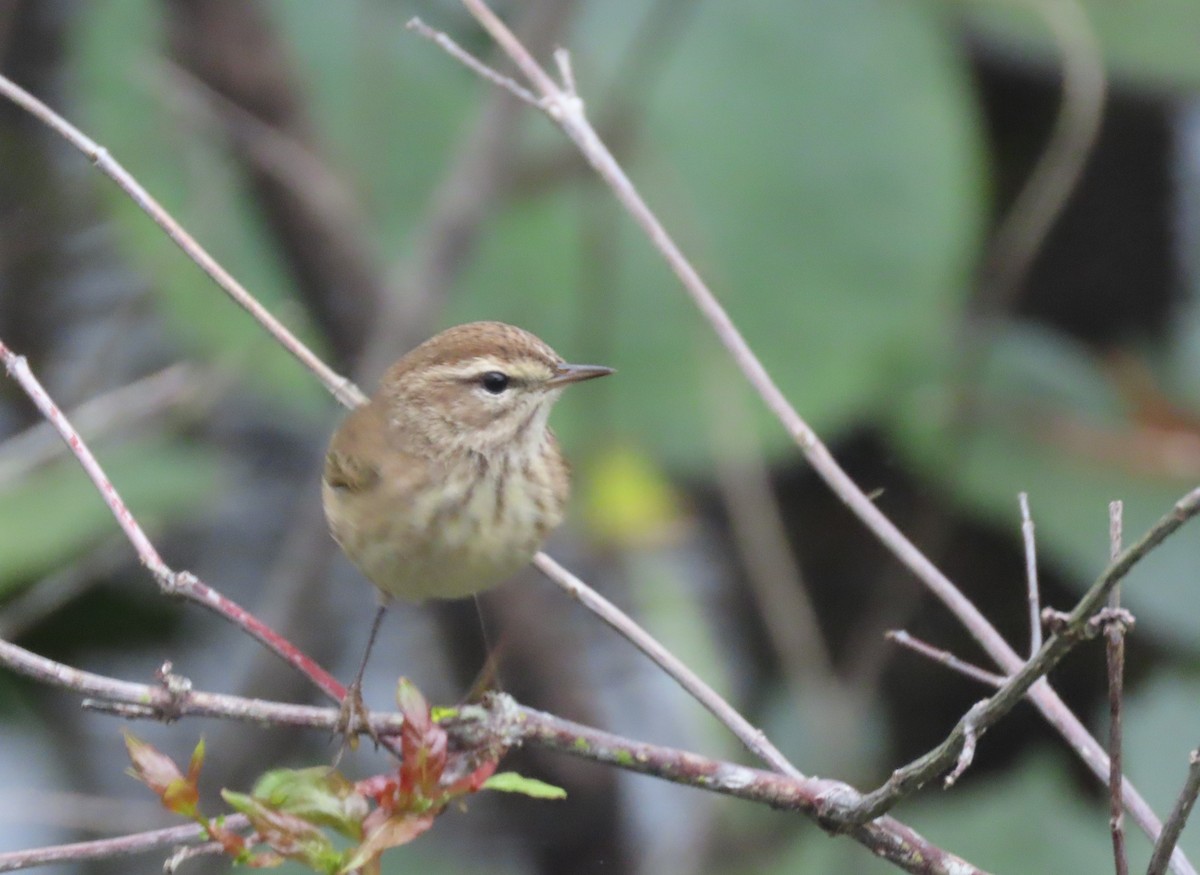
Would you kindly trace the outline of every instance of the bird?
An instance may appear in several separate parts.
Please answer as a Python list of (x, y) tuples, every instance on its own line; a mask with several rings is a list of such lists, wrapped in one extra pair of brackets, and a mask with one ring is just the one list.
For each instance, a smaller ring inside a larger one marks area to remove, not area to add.
[(614, 373), (609, 366), (568, 364), (549, 345), (528, 331), (502, 322), (482, 321), (451, 327), (413, 348), (386, 371), (370, 400), (350, 413), (332, 435), (325, 460), (321, 489), (323, 508), (331, 534), (344, 553), (382, 595), (362, 664), (348, 694), (362, 711), (359, 689), (366, 660), (388, 603), (395, 597), (414, 602), (469, 597), (502, 583), (530, 561), (564, 517), (570, 490), (570, 469), (547, 419), (553, 406), (567, 386)]

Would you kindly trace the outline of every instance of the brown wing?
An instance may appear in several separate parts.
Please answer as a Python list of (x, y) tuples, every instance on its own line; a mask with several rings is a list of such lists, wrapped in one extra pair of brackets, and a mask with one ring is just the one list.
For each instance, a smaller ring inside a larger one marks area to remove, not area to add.
[(324, 478), (327, 485), (337, 490), (352, 493), (362, 493), (377, 485), (380, 479), (379, 461), (382, 448), (381, 427), (375, 407), (369, 404), (357, 409), (350, 414), (335, 433), (325, 459)]
[(372, 402), (353, 411), (334, 434), (325, 460), (324, 479), (327, 485), (345, 495), (368, 495), (384, 481), (389, 484), (388, 495), (403, 494), (427, 481), (430, 475), (428, 462), (410, 452), (406, 446), (401, 432), (388, 426), (382, 406)]
[(379, 480), (379, 470), (361, 458), (347, 455), (330, 450), (327, 455), (325, 463), (324, 478), (327, 484), (335, 489), (355, 493), (362, 492), (374, 486)]

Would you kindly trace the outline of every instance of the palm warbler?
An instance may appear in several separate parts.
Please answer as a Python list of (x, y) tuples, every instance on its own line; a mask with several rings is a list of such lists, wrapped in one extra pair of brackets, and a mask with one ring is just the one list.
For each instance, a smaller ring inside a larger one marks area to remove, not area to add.
[(326, 460), (322, 488), (324, 510), (334, 538), (356, 566), (383, 594), (414, 600), (465, 597), (501, 583), (534, 557), (546, 537), (562, 520), (569, 491), (569, 467), (547, 422), (550, 410), (566, 385), (612, 373), (608, 367), (567, 364), (536, 335), (496, 321), (461, 325), (438, 334), (404, 356), (387, 371), (370, 402), (351, 413), (332, 437)]
[(547, 344), (525, 330), (498, 322), (476, 322), (445, 330), (406, 354), (387, 371), (371, 401), (351, 413), (334, 434), (327, 454), (322, 485), (323, 506), (330, 529), (341, 549), (383, 595), (358, 672), (343, 701), (341, 731), (346, 732), (365, 714), (360, 691), (362, 676), (389, 597), (397, 596), (416, 601), (428, 598), (461, 598), (498, 585), (532, 559), (548, 534), (562, 521), (569, 492), (569, 467), (547, 422), (550, 410), (566, 385), (612, 373), (609, 367), (566, 364)]

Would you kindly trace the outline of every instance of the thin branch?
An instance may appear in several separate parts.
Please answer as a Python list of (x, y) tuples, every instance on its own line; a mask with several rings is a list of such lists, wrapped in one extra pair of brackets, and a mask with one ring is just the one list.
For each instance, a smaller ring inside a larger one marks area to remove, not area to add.
[(944, 779), (943, 786), (948, 789), (953, 786), (973, 761), (978, 739), (983, 730), (979, 722), (981, 714), (986, 706), (986, 702), (980, 702), (973, 706), (961, 720), (963, 741), (954, 768)]
[[(184, 825), (155, 830), (114, 838), (74, 843), (12, 852), (0, 853), (0, 872), (11, 871), (56, 863), (123, 857), (173, 846), (206, 838), (204, 828), (197, 824)], [(240, 830), (248, 827), (248, 820), (242, 815), (236, 814), (224, 817), (224, 825), (231, 830)]]
[(884, 635), (888, 640), (924, 656), (976, 681), (995, 688), (1001, 687), (1007, 679), (965, 661), (946, 650), (935, 647), (913, 636), (903, 630), (890, 630)]
[(908, 765), (896, 770), (884, 785), (864, 796), (861, 803), (847, 815), (857, 822), (868, 821), (890, 809), (898, 800), (947, 770), (957, 761), (969, 736), (981, 735), (1021, 700), (1025, 693), (1036, 686), (1049, 687), (1043, 678), (1078, 641), (1086, 637), (1095, 614), (1105, 603), (1111, 591), (1128, 573), (1133, 566), (1200, 511), (1200, 487), (1186, 494), (1136, 544), (1119, 554), (1064, 620), (1063, 627), (1055, 632), (1034, 657), (1016, 673), (991, 697), (980, 703), (963, 717), (945, 741), (928, 753)]
[[(190, 845), (178, 848), (172, 855), (163, 862), (162, 869), (164, 875), (173, 875), (184, 863), (202, 856), (219, 856), (226, 853), (220, 842), (207, 842), (194, 845)], [(253, 844), (255, 840), (253, 835), (248, 839), (248, 844)]]
[[(169, 721), (185, 716), (220, 717), (259, 724), (333, 730), (338, 723), (339, 709), (277, 703), (264, 700), (189, 690), (186, 684), (174, 683), (144, 684), (124, 681), (76, 669), (35, 654), (7, 641), (0, 640), (0, 664), (20, 674), (51, 686), (64, 688), (101, 701), (88, 705), (96, 710), (110, 710), (103, 703), (134, 706), (136, 710), (123, 710), (121, 716)], [(371, 727), (381, 734), (396, 733), (403, 723), (397, 715), (381, 715), (371, 714)]]
[(523, 102), (535, 108), (542, 108), (541, 101), (530, 91), (519, 84), (510, 77), (504, 76), (477, 59), (451, 39), (447, 34), (429, 27), (418, 17), (413, 17), (406, 24), (407, 28), (435, 44), (476, 74), (511, 94)]
[(734, 708), (676, 657), (625, 614), (546, 554), (540, 552), (534, 559), (535, 567), (572, 597), (584, 605), (597, 616), (636, 646), (733, 732), (748, 749), (783, 774), (799, 780), (805, 777), (766, 737), (762, 731), (754, 727)]
[(463, 743), (478, 743), (479, 739), (512, 738), (569, 755), (602, 762), (688, 786), (761, 802), (776, 808), (802, 812), (831, 834), (847, 834), (882, 858), (908, 872), (977, 875), (980, 869), (932, 844), (912, 830), (887, 815), (864, 825), (850, 825), (825, 818), (831, 800), (857, 797), (856, 790), (841, 782), (816, 778), (794, 779), (780, 774), (715, 761), (705, 757), (633, 741), (515, 704), (503, 694), (487, 698), (483, 706), (462, 708), (457, 736)]
[(1163, 875), (1170, 860), (1200, 791), (1200, 749), (1194, 749), (1189, 756), (1189, 770), (1183, 787), (1169, 816), (1155, 843), (1146, 875)]
[(165, 563), (130, 511), (86, 444), (31, 371), (24, 357), (15, 354), (0, 340), (0, 358), (9, 374), (21, 387), (70, 448), (99, 492), (144, 565), (155, 579), (164, 594), (182, 597), (196, 602), (232, 622), (269, 648), (311, 680), (330, 697), (337, 699), (344, 695), (344, 688), (320, 666), (242, 608), (211, 588), (187, 571), (176, 572)]
[[(1108, 609), (1115, 616), (1105, 624), (1106, 660), (1110, 717), (1109, 736), (1109, 768), (1110, 824), (1116, 875), (1128, 875), (1129, 869), (1123, 822), (1122, 784), (1122, 715), (1125, 625), (1120, 616), (1120, 583), (1112, 587), (1108, 600)], [(1122, 540), (1123, 503), (1119, 500), (1110, 502), (1110, 560), (1115, 561), (1120, 555)]]
[(1028, 608), (1029, 608), (1030, 638), (1030, 656), (1035, 655), (1042, 645), (1043, 638), (1035, 536), (1035, 528), (1030, 511), (1027, 493), (1022, 492), (1018, 495), (1022, 521), (1022, 532), (1025, 552)]
[[(1109, 512), (1110, 526), (1109, 530), (1110, 540), (1110, 562), (1116, 561), (1119, 557), (1121, 552), (1123, 536), (1123, 501), (1117, 500), (1109, 503)], [(1109, 607), (1116, 609), (1120, 608), (1120, 587), (1115, 585), (1109, 596)]]
[(0, 76), (0, 93), (53, 129), (82, 153), (123, 191), (208, 275), (215, 280), (224, 292), (268, 330), (272, 337), (317, 377), (335, 397), (348, 406), (361, 404), (365, 399), (354, 384), (337, 374), (286, 328), (204, 249), (180, 225), (104, 148), (88, 137), (35, 97), (5, 77)]

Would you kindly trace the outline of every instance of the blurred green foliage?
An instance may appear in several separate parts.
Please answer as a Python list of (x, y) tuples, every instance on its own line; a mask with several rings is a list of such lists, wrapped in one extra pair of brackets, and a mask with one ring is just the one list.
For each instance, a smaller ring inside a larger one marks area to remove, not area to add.
[[(115, 525), (110, 509), (72, 456), (35, 471), (0, 492), (0, 598), (7, 594), (9, 589), (67, 563), (112, 534)], [(221, 469), (213, 452), (157, 438), (131, 441), (109, 451), (96, 451), (99, 461), (141, 525), (148, 530), (167, 518), (195, 512), (217, 481)]]

